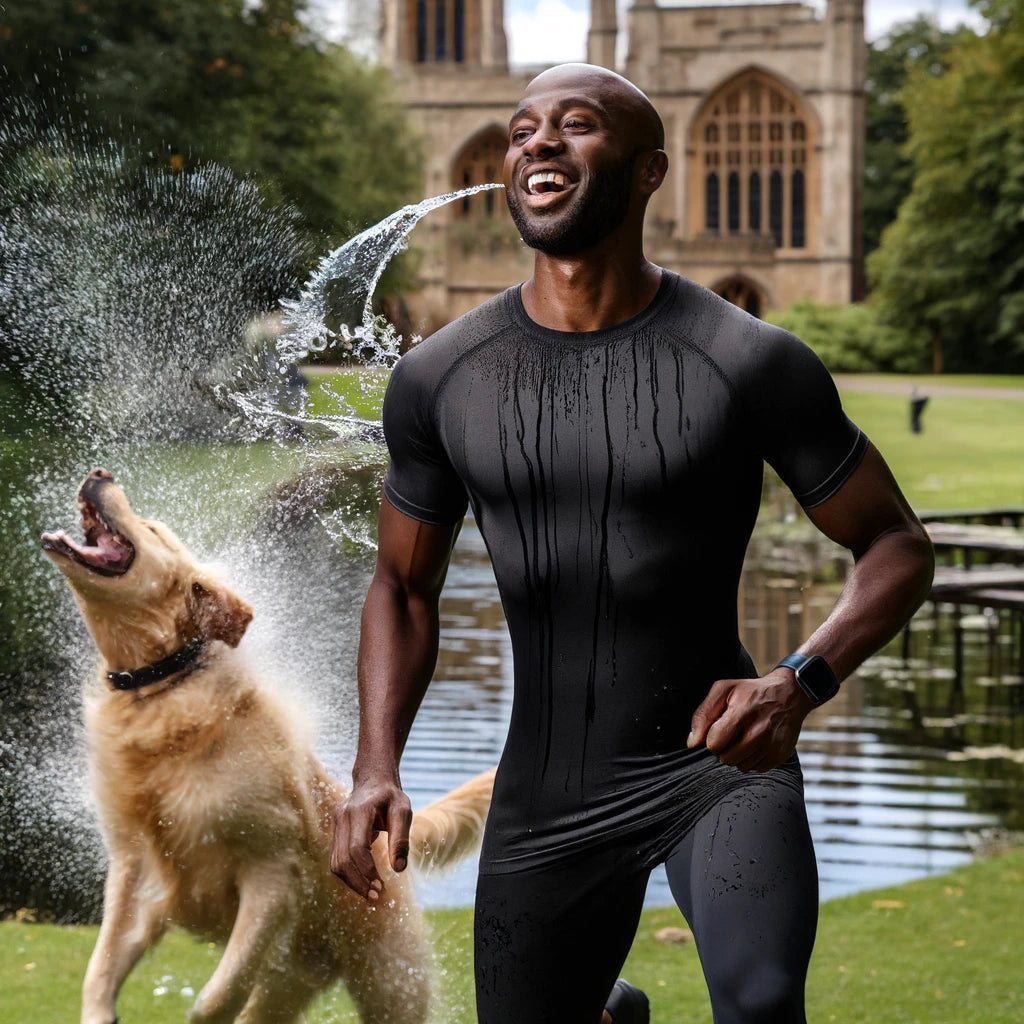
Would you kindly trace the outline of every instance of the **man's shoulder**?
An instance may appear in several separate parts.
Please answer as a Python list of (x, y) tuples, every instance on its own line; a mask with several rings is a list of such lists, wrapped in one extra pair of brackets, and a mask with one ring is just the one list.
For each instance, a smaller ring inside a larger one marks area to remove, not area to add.
[(508, 289), (458, 317), (416, 344), (403, 356), (400, 362), (406, 371), (414, 370), (418, 373), (443, 374), (454, 363), (477, 346), (488, 341), (509, 328), (513, 322), (509, 307), (514, 289)]

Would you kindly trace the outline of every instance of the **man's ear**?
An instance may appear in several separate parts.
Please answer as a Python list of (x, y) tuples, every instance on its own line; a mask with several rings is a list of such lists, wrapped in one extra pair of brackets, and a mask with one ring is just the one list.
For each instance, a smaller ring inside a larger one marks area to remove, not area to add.
[(668, 169), (668, 157), (664, 150), (658, 149), (649, 152), (640, 159), (640, 187), (642, 192), (647, 195), (653, 194), (662, 185)]
[(189, 600), (190, 615), (199, 635), (209, 639), (216, 639), (236, 648), (254, 614), (250, 605), (225, 588), (211, 580), (196, 580), (192, 584)]

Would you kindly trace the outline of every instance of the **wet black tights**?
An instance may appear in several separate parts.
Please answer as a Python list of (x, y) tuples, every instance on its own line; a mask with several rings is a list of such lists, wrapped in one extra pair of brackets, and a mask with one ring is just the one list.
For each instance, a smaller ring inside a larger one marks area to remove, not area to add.
[[(763, 783), (754, 791), (736, 790), (703, 816), (664, 862), (673, 896), (693, 930), (712, 1004), (715, 1024), (802, 1024), (804, 1020), (804, 984), (817, 922), (817, 876), (802, 796), (786, 785), (766, 793)], [(476, 969), (479, 1024), (596, 1024), (631, 945), (638, 922), (649, 872), (631, 860), (632, 851), (619, 846), (581, 858), (572, 864), (519, 872), (480, 876), (476, 912)], [(652, 995), (652, 1020), (658, 1020), (657, 992)]]

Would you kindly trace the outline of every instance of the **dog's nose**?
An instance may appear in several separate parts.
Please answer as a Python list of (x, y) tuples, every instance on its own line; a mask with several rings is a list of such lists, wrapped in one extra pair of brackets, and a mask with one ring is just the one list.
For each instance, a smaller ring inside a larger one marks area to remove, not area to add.
[(110, 472), (103, 468), (97, 468), (88, 474), (88, 479), (103, 480), (113, 480), (113, 476)]

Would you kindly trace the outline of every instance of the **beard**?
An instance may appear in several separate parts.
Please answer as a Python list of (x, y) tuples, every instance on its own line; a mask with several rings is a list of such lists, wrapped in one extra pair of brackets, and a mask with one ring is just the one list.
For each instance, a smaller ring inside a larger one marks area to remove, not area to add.
[(507, 207), (524, 243), (550, 256), (564, 256), (580, 252), (596, 244), (619, 226), (626, 219), (632, 194), (632, 179), (636, 153), (617, 163), (603, 168), (594, 174), (588, 188), (578, 194), (567, 209), (556, 214), (536, 213), (522, 207), (514, 190), (506, 190)]

